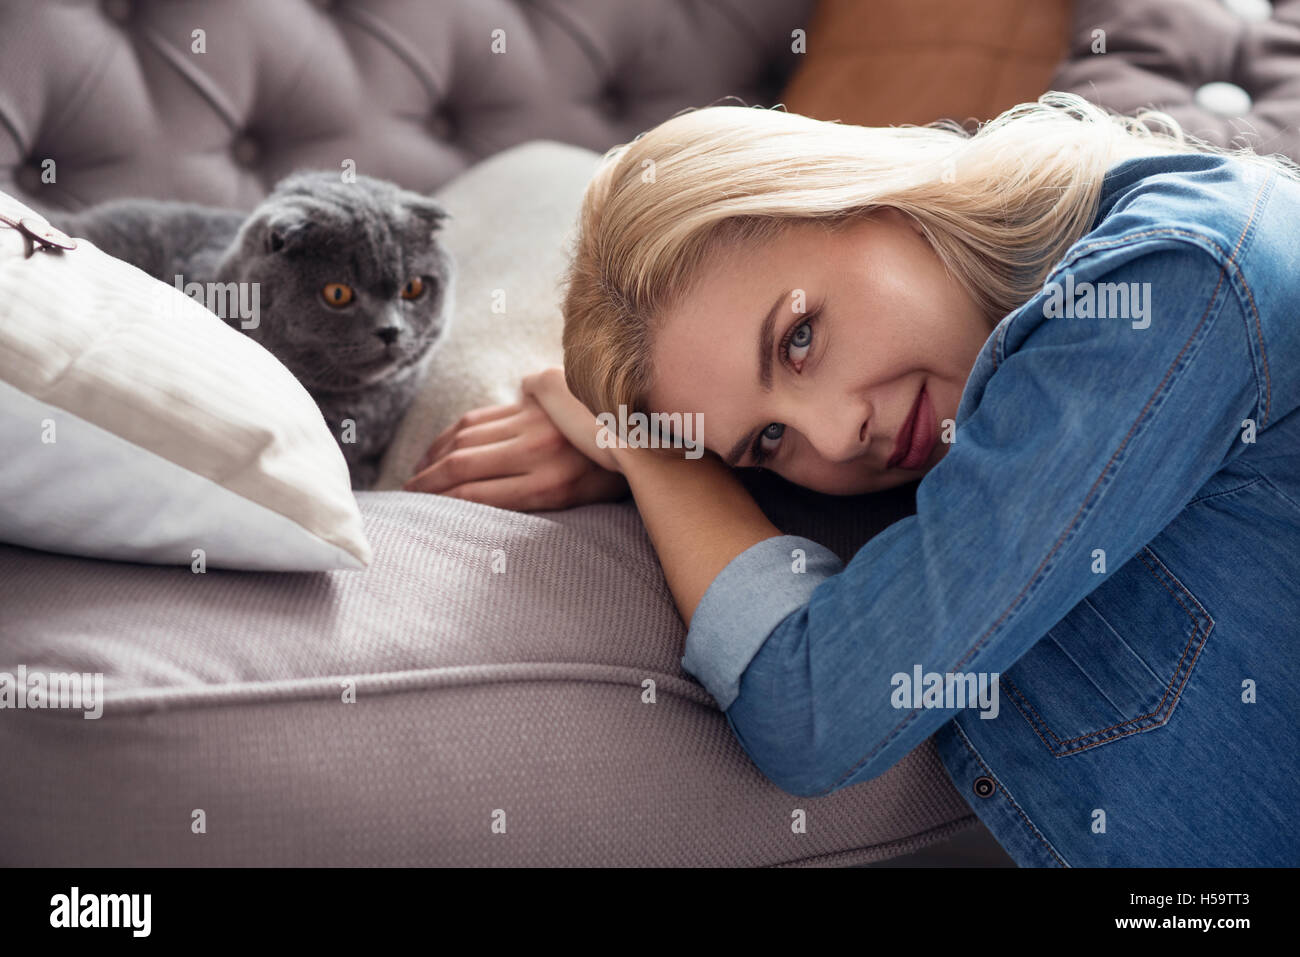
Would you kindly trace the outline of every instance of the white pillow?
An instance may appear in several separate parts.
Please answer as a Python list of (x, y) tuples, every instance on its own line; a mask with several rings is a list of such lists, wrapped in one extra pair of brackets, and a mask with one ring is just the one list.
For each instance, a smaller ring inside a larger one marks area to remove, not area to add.
[(546, 140), (536, 140), (502, 151), (473, 166), (433, 195), (453, 216), (441, 239), (458, 265), (454, 319), (386, 453), (374, 489), (399, 489), (436, 436), (469, 409), (516, 401), (523, 376), (563, 362), (560, 286), (584, 191), (599, 164), (600, 154), (584, 148)]
[[(371, 557), (344, 459), (313, 400), (293, 375), (267, 351), (179, 290), (78, 239), (75, 250), (24, 255), (24, 236), (0, 222), (0, 540), (39, 549), (100, 558), (219, 568), (297, 571), (365, 568)], [(0, 214), (44, 225), (32, 211), (0, 191)]]

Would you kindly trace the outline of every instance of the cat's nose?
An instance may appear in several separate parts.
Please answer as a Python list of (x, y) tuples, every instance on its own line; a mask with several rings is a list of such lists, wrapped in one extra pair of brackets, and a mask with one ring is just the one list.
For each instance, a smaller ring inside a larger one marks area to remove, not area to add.
[(390, 345), (398, 339), (401, 330), (395, 326), (387, 326), (376, 330), (375, 334), (386, 345)]

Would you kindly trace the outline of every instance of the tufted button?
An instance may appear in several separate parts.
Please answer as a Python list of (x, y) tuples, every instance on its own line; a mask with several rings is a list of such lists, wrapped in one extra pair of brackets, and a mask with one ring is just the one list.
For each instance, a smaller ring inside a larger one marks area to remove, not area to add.
[(244, 135), (237, 138), (232, 145), (232, 154), (236, 163), (244, 167), (252, 167), (258, 162), (261, 156), (261, 148), (257, 141), (249, 135)]
[(981, 798), (987, 798), (992, 796), (995, 792), (995, 783), (991, 777), (987, 776), (981, 776), (976, 778), (973, 784), (974, 793)]
[(1211, 112), (1228, 117), (1242, 117), (1251, 110), (1252, 100), (1249, 94), (1238, 85), (1227, 82), (1212, 82), (1203, 85), (1195, 91), (1195, 101), (1203, 108)]
[(624, 108), (624, 96), (621, 90), (612, 83), (608, 83), (601, 91), (597, 99), (598, 108), (607, 115), (614, 116), (621, 114)]
[(1272, 15), (1272, 4), (1267, 0), (1222, 0), (1223, 6), (1244, 20), (1257, 21), (1262, 21), (1270, 19)]
[(133, 5), (131, 0), (104, 0), (102, 7), (104, 14), (110, 19), (120, 24), (125, 23), (131, 19), (133, 12)]
[(29, 163), (22, 166), (16, 171), (15, 180), (18, 186), (29, 193), (36, 193), (45, 185), (42, 181), (42, 172), (39, 166), (34, 163)]
[(448, 107), (444, 105), (440, 107), (429, 117), (429, 128), (433, 136), (441, 140), (448, 140), (453, 138), (457, 131), (457, 123), (455, 118)]

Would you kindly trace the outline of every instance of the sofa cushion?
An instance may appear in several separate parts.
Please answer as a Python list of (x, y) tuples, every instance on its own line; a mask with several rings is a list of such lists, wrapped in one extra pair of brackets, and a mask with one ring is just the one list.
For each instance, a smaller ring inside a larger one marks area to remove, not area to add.
[(937, 120), (984, 121), (1021, 102), (1035, 99), (1048, 88), (1052, 73), (1065, 52), (1071, 0), (872, 0), (820, 0), (808, 30), (807, 53), (781, 96), (788, 110), (817, 118), (867, 126), (924, 124)]
[[(375, 560), (365, 572), (280, 574), (133, 566), (0, 546), (0, 674), (103, 673), (103, 711), (43, 708), (0, 711), (0, 752), (21, 774), (0, 775), (0, 863), (15, 865), (778, 865), (859, 863), (903, 854), (972, 825), (974, 818), (927, 743), (882, 776), (821, 798), (792, 797), (768, 782), (747, 758), (710, 696), (679, 668), (684, 632), (648, 537), (631, 502), (527, 515), (435, 495), (366, 491), (357, 495)], [(790, 826), (802, 809), (806, 833)], [(877, 512), (876, 531), (892, 516)]]
[(1152, 106), (1171, 114), (1187, 132), (1223, 148), (1249, 147), (1260, 153), (1281, 153), (1300, 162), (1300, 0), (1083, 0), (1075, 0), (1070, 36), (1070, 54), (1052, 78), (1052, 88), (1074, 92), (1121, 114)]

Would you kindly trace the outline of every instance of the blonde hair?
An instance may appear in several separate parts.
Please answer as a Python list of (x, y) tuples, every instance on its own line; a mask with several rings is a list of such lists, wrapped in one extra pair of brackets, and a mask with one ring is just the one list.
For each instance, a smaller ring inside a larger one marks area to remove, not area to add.
[(608, 151), (586, 190), (563, 284), (564, 366), (568, 389), (595, 413), (626, 407), (629, 412), (645, 412), (652, 374), (651, 349), (657, 320), (686, 297), (715, 252), (736, 242), (763, 242), (794, 221), (818, 221), (831, 228), (886, 206), (912, 215), (945, 265), (972, 295), (992, 325), (1032, 297), (1072, 244), (1088, 230), (1097, 212), (1103, 175), (1115, 163), (1134, 156), (1209, 152), (1263, 164), (1300, 179), (1300, 168), (1286, 158), (1218, 148), (1185, 133), (1172, 117), (1154, 110), (1128, 117), (1112, 114), (1073, 94), (1054, 92), (1006, 111), (971, 134), (954, 122), (875, 128), (817, 120), (778, 109), (727, 105), (688, 110)]

